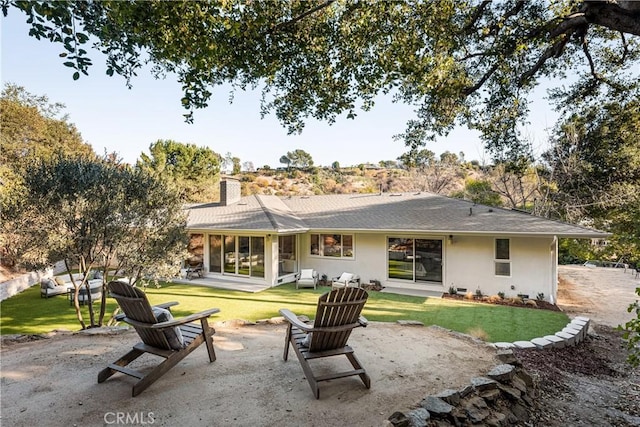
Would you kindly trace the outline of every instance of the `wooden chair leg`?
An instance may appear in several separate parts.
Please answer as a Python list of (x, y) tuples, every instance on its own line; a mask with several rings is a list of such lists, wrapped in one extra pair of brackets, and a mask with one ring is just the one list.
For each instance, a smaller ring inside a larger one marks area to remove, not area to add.
[[(354, 353), (347, 353), (346, 355), (349, 360), (354, 368), (354, 369), (358, 370), (361, 369), (365, 370), (364, 369), (357, 358)], [(368, 390), (370, 387), (370, 378), (366, 372), (362, 372), (364, 373), (359, 374), (359, 376)]]
[[(292, 333), (292, 324), (288, 322), (287, 332), (285, 336), (284, 350), (283, 355), (283, 360), (286, 361), (288, 360), (289, 344), (291, 339)], [(294, 345), (293, 342), (292, 345)]]
[(207, 318), (201, 319), (201, 324), (205, 341), (205, 343), (208, 353), (210, 362), (214, 362), (216, 359), (215, 351), (213, 345), (213, 340), (212, 336), (215, 332), (215, 330), (209, 326)]
[[(115, 362), (112, 364), (116, 366), (124, 367), (145, 353), (134, 348)], [(98, 383), (101, 383), (119, 371), (109, 366), (98, 373)]]

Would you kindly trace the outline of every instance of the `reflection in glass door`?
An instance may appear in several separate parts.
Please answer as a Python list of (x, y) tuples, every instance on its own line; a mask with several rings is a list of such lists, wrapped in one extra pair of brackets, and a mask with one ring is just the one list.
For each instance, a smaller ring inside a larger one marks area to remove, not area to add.
[(391, 279), (399, 279), (415, 281), (442, 282), (442, 240), (428, 239), (396, 238), (390, 237), (388, 240), (388, 277)]
[(222, 235), (209, 235), (209, 271), (215, 273), (222, 273)]
[(415, 239), (415, 280), (419, 281), (442, 282), (442, 240), (422, 239)]

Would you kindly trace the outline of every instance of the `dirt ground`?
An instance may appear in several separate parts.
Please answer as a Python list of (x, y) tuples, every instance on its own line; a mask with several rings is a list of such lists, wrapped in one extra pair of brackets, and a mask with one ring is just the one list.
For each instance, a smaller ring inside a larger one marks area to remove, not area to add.
[(627, 351), (619, 331), (614, 327), (631, 319), (632, 315), (626, 311), (627, 306), (638, 298), (634, 291), (636, 287), (640, 287), (640, 280), (629, 270), (606, 268), (590, 268), (579, 266), (562, 266), (559, 271), (560, 279), (558, 305), (572, 317), (580, 315), (591, 318), (590, 337), (577, 347), (539, 351), (518, 351), (517, 355), (527, 370), (540, 379), (536, 407), (532, 414), (530, 426), (551, 427), (578, 426), (616, 426), (621, 427), (640, 426), (640, 370), (631, 368), (626, 362)]
[[(30, 342), (2, 345), (2, 378), (1, 425), (6, 426), (88, 426), (114, 424), (118, 411), (156, 426), (379, 426), (396, 410), (405, 410), (428, 395), (448, 388), (459, 388), (471, 378), (485, 373), (496, 364), (494, 351), (488, 346), (438, 328), (407, 326), (372, 322), (368, 327), (354, 330), (350, 343), (372, 378), (372, 388), (367, 390), (356, 376), (321, 384), (320, 400), (315, 399), (293, 351), (286, 363), (282, 359), (285, 330), (283, 325), (217, 327), (214, 341), (218, 359), (210, 365), (203, 345), (139, 396), (130, 398), (132, 378), (118, 374), (100, 385), (96, 381), (98, 371), (127, 351), (138, 339), (136, 333), (128, 332), (118, 335), (59, 334), (52, 338)], [(346, 357), (321, 362), (314, 365), (320, 372), (328, 366), (347, 368)]]
[[(367, 391), (356, 376), (322, 384), (320, 400), (314, 398), (295, 355), (291, 353), (287, 363), (282, 360), (285, 329), (283, 325), (236, 326), (216, 324), (215, 347), (219, 359), (209, 365), (205, 347), (199, 348), (138, 397), (130, 398), (132, 378), (118, 374), (101, 385), (96, 382), (97, 372), (127, 351), (139, 339), (133, 331), (116, 334), (57, 333), (48, 338), (25, 340), (3, 340), (0, 356), (1, 425), (6, 426), (85, 426), (123, 424), (175, 426), (382, 426), (390, 415), (397, 410), (406, 411), (428, 394), (468, 384), (472, 377), (484, 374), (497, 363), (493, 349), (470, 338), (433, 327), (420, 327), (372, 322), (368, 327), (354, 330), (350, 343), (372, 378), (372, 388)], [(640, 401), (640, 388), (637, 374), (623, 365), (619, 336), (587, 341), (587, 345), (609, 343), (574, 352), (532, 352), (540, 357), (525, 361), (526, 366), (546, 381), (531, 425), (640, 425), (640, 413), (634, 415), (635, 407), (624, 402)], [(629, 273), (582, 267), (561, 267), (560, 273), (564, 278), (558, 304), (572, 315), (585, 315), (594, 319), (594, 324), (616, 325), (624, 320), (626, 304), (633, 300), (633, 290), (638, 281)], [(568, 360), (584, 360), (595, 359), (597, 367), (585, 374), (568, 368)], [(317, 370), (346, 366), (344, 358), (313, 364)], [(615, 418), (593, 415), (606, 413), (612, 408), (623, 413)], [(155, 360), (141, 358), (141, 365), (150, 366)], [(612, 366), (611, 373), (601, 373), (603, 365)], [(615, 362), (611, 362), (611, 352), (618, 354)], [(609, 337), (610, 328), (599, 336)], [(584, 412), (585, 405), (593, 409)]]

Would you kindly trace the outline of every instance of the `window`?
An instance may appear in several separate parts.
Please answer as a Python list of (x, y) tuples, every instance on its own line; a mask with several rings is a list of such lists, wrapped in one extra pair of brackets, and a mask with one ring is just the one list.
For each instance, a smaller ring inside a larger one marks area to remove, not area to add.
[(331, 234), (311, 234), (310, 245), (310, 254), (324, 257), (345, 258), (353, 258), (354, 245), (353, 244), (353, 235)]
[(511, 267), (510, 258), (510, 239), (495, 239), (495, 259), (494, 263), (496, 276), (511, 276), (510, 265)]

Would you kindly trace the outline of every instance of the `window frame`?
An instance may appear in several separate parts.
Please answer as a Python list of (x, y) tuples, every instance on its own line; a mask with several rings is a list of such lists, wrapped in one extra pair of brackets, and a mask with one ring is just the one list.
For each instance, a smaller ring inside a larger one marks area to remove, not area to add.
[[(336, 259), (351, 260), (355, 259), (355, 234), (351, 233), (341, 233), (320, 232), (316, 233), (309, 233), (309, 256), (330, 259)], [(325, 237), (330, 237), (334, 238), (339, 236), (339, 243), (340, 250), (339, 255), (331, 255), (325, 254)], [(345, 237), (350, 238), (350, 245), (348, 248), (348, 255), (345, 254)], [(314, 245), (318, 246), (314, 250)]]
[[(511, 264), (511, 238), (495, 238), (494, 241), (493, 253), (494, 257), (494, 275), (498, 277), (511, 277), (512, 273)], [(506, 241), (507, 245), (506, 248), (507, 254), (506, 259), (503, 252), (505, 247), (499, 248), (499, 241)], [(506, 266), (509, 272), (505, 274), (504, 272), (500, 271), (498, 266)]]

